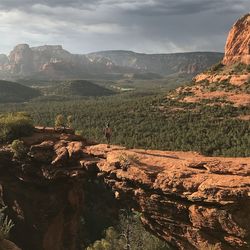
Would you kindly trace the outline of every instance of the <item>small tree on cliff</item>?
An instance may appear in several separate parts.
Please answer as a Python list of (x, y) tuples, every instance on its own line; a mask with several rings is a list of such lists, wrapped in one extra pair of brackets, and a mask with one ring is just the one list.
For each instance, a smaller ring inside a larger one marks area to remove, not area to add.
[(72, 128), (73, 124), (73, 116), (71, 115), (70, 114), (67, 118), (67, 127)]
[(25, 146), (23, 141), (19, 140), (14, 140), (11, 145), (12, 150), (14, 153), (14, 157), (16, 158), (20, 158), (18, 159), (24, 158), (27, 153), (27, 150)]
[(10, 218), (9, 220), (8, 216), (5, 216), (3, 212), (6, 208), (6, 207), (0, 209), (0, 241), (4, 239), (8, 238), (10, 230), (14, 227), (14, 224)]
[(166, 242), (163, 241), (146, 231), (142, 225), (141, 220), (140, 221), (141, 216), (139, 213), (127, 211), (122, 211), (120, 218), (119, 223), (116, 227), (112, 227), (108, 228), (105, 232), (105, 238), (96, 241), (90, 246), (85, 249), (87, 250), (168, 250), (170, 249)]
[(55, 127), (65, 127), (66, 122), (65, 121), (65, 117), (61, 114), (60, 114), (56, 116), (55, 121)]
[(29, 115), (26, 113), (22, 112), (19, 112), (15, 113), (0, 114), (0, 142), (9, 142), (15, 139), (17, 139), (23, 136), (29, 136), (33, 131), (33, 122)]

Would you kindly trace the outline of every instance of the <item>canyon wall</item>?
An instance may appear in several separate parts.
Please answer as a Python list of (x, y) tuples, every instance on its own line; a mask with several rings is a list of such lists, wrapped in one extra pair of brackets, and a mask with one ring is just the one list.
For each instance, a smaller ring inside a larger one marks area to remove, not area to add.
[[(175, 152), (144, 150), (127, 150), (119, 146), (91, 145), (79, 137), (72, 135), (61, 134), (51, 131), (47, 133), (44, 129), (31, 137), (23, 139), (30, 155), (21, 160), (13, 158), (13, 154), (8, 146), (2, 146), (0, 150), (0, 168), (1, 202), (8, 206), (8, 214), (14, 220), (15, 224), (11, 239), (24, 250), (78, 249), (80, 240), (90, 233), (87, 225), (81, 230), (80, 218), (87, 215), (87, 210), (91, 210), (93, 218), (100, 216), (115, 217), (120, 207), (133, 208), (141, 212), (145, 227), (153, 233), (166, 241), (175, 249), (201, 249), (212, 245), (219, 249), (248, 249), (250, 240), (250, 158), (230, 158), (206, 157), (193, 152)], [(97, 191), (94, 187), (100, 183), (103, 187)], [(104, 197), (101, 190), (106, 190), (110, 194)], [(98, 202), (88, 202), (94, 198), (98, 198)], [(87, 184), (92, 183), (92, 190)]]

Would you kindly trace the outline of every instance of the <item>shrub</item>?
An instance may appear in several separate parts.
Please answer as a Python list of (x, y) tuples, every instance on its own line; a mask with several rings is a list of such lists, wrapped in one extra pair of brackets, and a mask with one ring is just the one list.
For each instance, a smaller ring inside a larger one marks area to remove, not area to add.
[(70, 114), (67, 118), (67, 127), (72, 128), (73, 126), (73, 116), (71, 115)]
[(65, 117), (61, 114), (60, 114), (56, 116), (55, 121), (55, 127), (65, 127), (66, 121), (65, 122)]
[(216, 64), (211, 67), (210, 69), (212, 72), (216, 72), (222, 70), (224, 66), (221, 62), (220, 62)]
[(9, 237), (9, 233), (10, 231), (14, 226), (14, 224), (10, 218), (9, 220), (8, 216), (5, 216), (3, 212), (6, 208), (5, 206), (4, 208), (0, 209), (0, 240), (1, 240), (5, 239)]
[(84, 135), (84, 131), (82, 130), (76, 130), (75, 133), (75, 135), (83, 136)]
[(117, 231), (116, 231), (114, 227), (109, 227), (105, 232), (105, 238), (97, 241), (93, 243), (94, 244), (86, 248), (86, 250), (113, 250), (124, 249), (123, 247), (122, 249), (123, 243), (121, 239), (119, 239), (119, 235)]
[(18, 140), (14, 140), (11, 145), (11, 147), (14, 153), (14, 157), (18, 158), (22, 158), (26, 155), (27, 151), (26, 147), (25, 146), (23, 141)]
[(121, 167), (125, 170), (132, 164), (137, 164), (139, 163), (139, 159), (137, 155), (133, 154), (128, 154), (124, 153), (119, 156), (119, 161), (121, 165)]
[(247, 72), (250, 73), (250, 65), (247, 65)]
[(212, 245), (210, 244), (205, 243), (201, 245), (200, 248), (202, 250), (217, 250), (221, 249), (219, 245), (219, 244)]
[(17, 139), (23, 136), (27, 136), (31, 134), (33, 130), (33, 125), (32, 121), (30, 117), (27, 113), (19, 112), (21, 113), (10, 113), (2, 115), (0, 115), (0, 142), (6, 142), (11, 141), (15, 139)]
[(166, 250), (170, 249), (167, 243), (163, 241), (146, 231), (143, 226), (140, 219), (141, 215), (138, 213), (125, 211), (125, 212), (121, 213), (119, 223), (116, 227), (112, 227), (108, 228), (105, 232), (105, 238), (97, 241), (92, 245), (86, 248), (86, 250), (125, 250), (123, 249), (132, 250)]
[(248, 70), (248, 66), (246, 64), (242, 63), (236, 63), (233, 67), (233, 72), (236, 73), (240, 73), (245, 70)]

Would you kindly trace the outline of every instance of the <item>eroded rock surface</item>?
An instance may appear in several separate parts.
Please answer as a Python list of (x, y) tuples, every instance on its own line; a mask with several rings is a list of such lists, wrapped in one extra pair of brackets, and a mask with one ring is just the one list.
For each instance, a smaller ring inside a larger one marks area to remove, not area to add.
[(225, 48), (225, 55), (223, 60), (223, 64), (228, 65), (238, 62), (241, 62), (249, 65), (250, 63), (250, 12), (243, 17), (238, 20), (233, 26), (230, 31), (228, 36)]
[(22, 250), (15, 245), (15, 244), (8, 240), (7, 240), (3, 239), (5, 240), (0, 240), (0, 249), (3, 250)]
[[(166, 240), (179, 249), (198, 249), (207, 244), (216, 245), (217, 249), (247, 249), (246, 243), (249, 239), (250, 221), (249, 211), (250, 207), (250, 158), (225, 158), (205, 157), (195, 153), (153, 151), (145, 150), (110, 150), (106, 155), (106, 159), (98, 164), (99, 169), (104, 175), (104, 179), (117, 194), (120, 200), (129, 202), (143, 213), (145, 226)], [(90, 153), (100, 155), (100, 147), (105, 149), (105, 145), (98, 145), (87, 148)], [(121, 162), (121, 158), (126, 158), (125, 162)]]
[(202, 73), (198, 75), (194, 78), (194, 81), (198, 83), (203, 81), (207, 81), (210, 83), (221, 83), (226, 81), (227, 82), (235, 86), (242, 86), (243, 84), (247, 84), (249, 79), (250, 79), (250, 74), (245, 72), (241, 74), (223, 74), (217, 73), (219, 74), (213, 73)]
[[(72, 159), (79, 148), (75, 146), (80, 138), (76, 136), (56, 133), (36, 133), (31, 137), (23, 139), (29, 152), (29, 156), (22, 160), (13, 158), (13, 154), (8, 146), (0, 147), (0, 200), (2, 205), (8, 206), (8, 215), (14, 221), (15, 226), (12, 230), (11, 239), (20, 247), (24, 250), (60, 250), (64, 249), (71, 250), (77, 250), (79, 245), (80, 218), (84, 209), (84, 193), (82, 183), (87, 182), (83, 170), (80, 174), (79, 166), (76, 161), (67, 161), (61, 153), (67, 146)], [(58, 164), (51, 163), (57, 158)], [(66, 162), (62, 165), (58, 163), (63, 160)], [(82, 145), (86, 142), (82, 141), (78, 145)], [(69, 169), (64, 168), (66, 164)], [(60, 144), (61, 151), (58, 149)]]
[[(3, 146), (0, 151), (0, 168), (1, 202), (9, 206), (9, 214), (14, 221), (16, 225), (12, 236), (16, 244), (26, 250), (32, 249), (59, 250), (66, 249), (75, 250), (79, 241), (80, 217), (87, 205), (86, 191), (81, 184), (91, 181), (95, 183), (103, 183), (112, 193), (121, 206), (130, 207), (142, 212), (144, 225), (150, 231), (169, 242), (174, 249), (201, 249), (205, 246), (214, 245), (218, 249), (248, 249), (250, 238), (250, 158), (236, 158), (206, 157), (194, 152), (174, 152), (151, 150), (128, 150), (120, 146), (90, 145), (79, 137), (68, 135), (35, 133), (32, 137), (23, 139), (29, 151), (29, 157), (21, 160), (14, 159), (9, 146)], [(114, 200), (104, 201), (100, 207), (103, 213), (115, 213)], [(99, 193), (88, 194), (94, 197), (102, 194)], [(42, 162), (42, 155), (46, 156)], [(21, 236), (21, 231), (26, 233)]]

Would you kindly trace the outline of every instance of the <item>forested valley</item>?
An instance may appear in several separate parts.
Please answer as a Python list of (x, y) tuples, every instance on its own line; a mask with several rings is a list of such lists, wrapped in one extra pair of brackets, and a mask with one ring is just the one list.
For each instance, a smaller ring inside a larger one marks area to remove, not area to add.
[(71, 115), (72, 126), (78, 134), (95, 142), (106, 142), (102, 131), (105, 125), (108, 121), (113, 131), (111, 143), (125, 146), (129, 148), (137, 148), (167, 150), (197, 151), (210, 156), (250, 156), (250, 140), (249, 136), (250, 126), (249, 120), (240, 119), (241, 117), (249, 114), (250, 108), (246, 106), (235, 107), (228, 103), (224, 105), (207, 105), (205, 101), (198, 103), (183, 103), (172, 100), (161, 94), (147, 95), (147, 96), (131, 92), (107, 97), (85, 98), (72, 99), (70, 98), (47, 101), (37, 100), (21, 104), (5, 104), (0, 105), (0, 113), (25, 111), (30, 114), (35, 125), (42, 126), (54, 126), (56, 116), (62, 114), (66, 118)]

